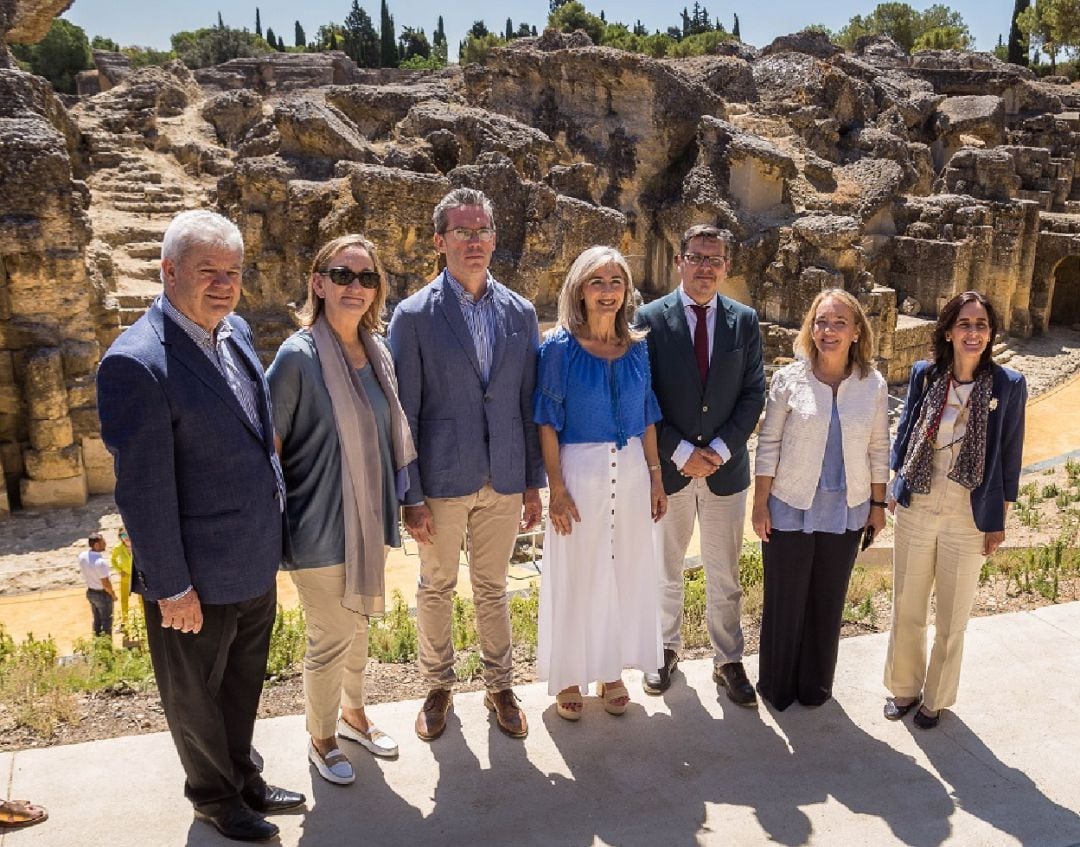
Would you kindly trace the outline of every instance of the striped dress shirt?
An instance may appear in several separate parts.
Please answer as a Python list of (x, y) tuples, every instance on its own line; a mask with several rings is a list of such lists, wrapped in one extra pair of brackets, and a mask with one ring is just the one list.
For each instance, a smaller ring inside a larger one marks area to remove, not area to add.
[(445, 275), (458, 300), (467, 327), (473, 340), (483, 382), (486, 387), (489, 380), (497, 328), (493, 289), (497, 283), (489, 273), (487, 277), (485, 292), (476, 300), (447, 269)]

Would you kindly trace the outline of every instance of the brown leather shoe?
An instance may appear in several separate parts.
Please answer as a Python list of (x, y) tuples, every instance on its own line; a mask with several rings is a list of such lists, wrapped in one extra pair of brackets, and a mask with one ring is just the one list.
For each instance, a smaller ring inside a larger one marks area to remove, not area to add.
[(452, 707), (452, 692), (447, 689), (433, 689), (429, 692), (417, 717), (415, 724), (415, 732), (421, 740), (431, 741), (437, 738), (444, 732), (448, 713)]
[(484, 703), (487, 708), (495, 712), (499, 728), (507, 735), (514, 738), (524, 738), (528, 732), (527, 721), (523, 711), (517, 705), (519, 700), (512, 689), (505, 689), (495, 693), (489, 692), (485, 694)]

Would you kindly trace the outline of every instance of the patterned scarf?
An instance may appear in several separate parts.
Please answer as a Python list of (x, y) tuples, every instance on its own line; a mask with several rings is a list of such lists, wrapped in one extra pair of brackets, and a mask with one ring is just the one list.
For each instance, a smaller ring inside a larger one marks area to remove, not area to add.
[[(944, 373), (932, 383), (924, 398), (923, 406), (908, 445), (901, 473), (913, 493), (929, 494), (933, 468), (933, 451), (938, 429), (947, 399), (952, 377), (950, 373)], [(990, 369), (985, 369), (976, 378), (969, 401), (969, 414), (967, 426), (956, 461), (947, 477), (970, 491), (974, 489), (984, 480), (986, 436), (993, 378)]]

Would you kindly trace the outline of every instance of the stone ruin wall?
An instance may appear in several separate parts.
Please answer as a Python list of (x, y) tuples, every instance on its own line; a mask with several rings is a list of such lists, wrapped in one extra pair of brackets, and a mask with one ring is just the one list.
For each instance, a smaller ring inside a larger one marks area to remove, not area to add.
[(1055, 313), (1058, 269), (1080, 254), (1080, 90), (1047, 83), (983, 54), (927, 53), (908, 58), (886, 39), (868, 39), (849, 55), (813, 35), (786, 36), (763, 50), (733, 44), (727, 55), (660, 61), (584, 45), (580, 35), (545, 34), (493, 52), (487, 64), (432, 73), (361, 71), (340, 53), (241, 60), (193, 73), (178, 65), (132, 72), (113, 56), (95, 55), (99, 68), (83, 84), (93, 93), (66, 112), (44, 83), (13, 70), (0, 80), (0, 173), (19, 188), (0, 219), (0, 456), (9, 487), (29, 507), (75, 502), (112, 484), (94, 413), (93, 372), (103, 350), (158, 292), (156, 253), (162, 231), (176, 209), (211, 204), (238, 221), (245, 238), (248, 263), (240, 311), (254, 322), (266, 360), (292, 326), (290, 305), (302, 300), (310, 257), (322, 242), (344, 232), (361, 230), (377, 244), (389, 277), (391, 306), (437, 273), (430, 210), (445, 192), (460, 185), (480, 188), (495, 200), (499, 240), (492, 271), (552, 318), (558, 289), (574, 256), (594, 242), (622, 249), (646, 298), (670, 291), (679, 235), (689, 225), (707, 220), (732, 229), (738, 242), (726, 293), (758, 309), (769, 363), (790, 357), (792, 336), (810, 301), (825, 286), (841, 286), (857, 294), (874, 322), (880, 369), (896, 384), (925, 352), (933, 319), (945, 299), (974, 287), (991, 296), (1009, 333), (1043, 333)]

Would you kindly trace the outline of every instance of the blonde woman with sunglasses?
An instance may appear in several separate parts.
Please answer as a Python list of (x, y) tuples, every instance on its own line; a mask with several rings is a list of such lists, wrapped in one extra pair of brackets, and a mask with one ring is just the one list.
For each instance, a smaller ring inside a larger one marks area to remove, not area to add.
[(385, 549), (399, 544), (398, 505), (407, 485), (406, 465), (415, 458), (410, 431), (398, 399), (397, 383), (389, 351), (380, 337), (386, 281), (371, 241), (357, 234), (338, 237), (322, 247), (315, 256), (309, 277), (306, 302), (297, 315), (302, 328), (282, 344), (267, 374), (272, 400), (276, 447), (280, 456), (287, 491), (285, 565), (297, 588), (307, 624), (304, 682), (310, 761), (323, 778), (334, 784), (349, 784), (355, 779), (351, 761), (338, 746), (337, 737), (346, 738), (380, 757), (397, 756), (397, 743), (368, 720), (364, 708), (364, 674), (368, 651), (368, 619), (384, 612)]

